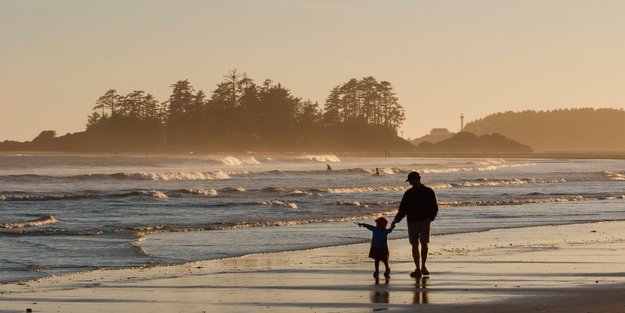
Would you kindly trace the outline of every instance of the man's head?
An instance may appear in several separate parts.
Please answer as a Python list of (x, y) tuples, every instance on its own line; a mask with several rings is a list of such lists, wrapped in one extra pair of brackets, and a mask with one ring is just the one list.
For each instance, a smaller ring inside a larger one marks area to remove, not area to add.
[(420, 184), (420, 180), (421, 178), (419, 173), (415, 171), (413, 171), (409, 173), (406, 181), (410, 183), (412, 186)]

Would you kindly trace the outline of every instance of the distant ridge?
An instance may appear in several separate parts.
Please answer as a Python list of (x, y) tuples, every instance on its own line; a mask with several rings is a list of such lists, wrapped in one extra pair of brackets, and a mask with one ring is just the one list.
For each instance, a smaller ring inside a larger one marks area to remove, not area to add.
[(583, 151), (590, 152), (625, 151), (625, 111), (621, 109), (614, 109), (604, 108), (600, 109), (586, 108), (578, 109), (561, 109), (549, 111), (535, 111), (531, 110), (519, 112), (513, 112), (495, 113), (469, 123), (465, 126), (465, 130), (479, 135), (494, 133), (499, 133), (511, 139), (530, 145), (535, 151), (546, 152), (562, 152)]
[(533, 152), (531, 147), (507, 138), (499, 134), (490, 134), (479, 136), (469, 132), (460, 132), (447, 139), (441, 141), (437, 143), (423, 142), (418, 145), (419, 152), (450, 153), (529, 153)]

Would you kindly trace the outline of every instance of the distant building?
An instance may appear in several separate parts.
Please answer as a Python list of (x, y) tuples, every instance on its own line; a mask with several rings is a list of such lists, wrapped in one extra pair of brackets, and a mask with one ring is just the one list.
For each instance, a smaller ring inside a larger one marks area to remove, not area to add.
[(432, 130), (431, 128), (430, 135), (433, 136), (445, 136), (450, 134), (450, 131), (446, 128), (433, 128)]
[(417, 145), (423, 142), (427, 141), (432, 143), (436, 143), (449, 138), (456, 133), (451, 132), (446, 128), (433, 128), (429, 133), (419, 138), (417, 138), (410, 141), (415, 145)]

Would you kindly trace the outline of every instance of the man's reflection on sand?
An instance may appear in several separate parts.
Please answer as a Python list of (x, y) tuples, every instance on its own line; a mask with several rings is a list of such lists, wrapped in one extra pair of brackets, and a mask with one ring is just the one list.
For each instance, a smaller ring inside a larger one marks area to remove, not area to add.
[(421, 278), (416, 280), (414, 293), (413, 304), (428, 304), (429, 302), (427, 292), (427, 281), (430, 277), (423, 277)]
[[(388, 290), (387, 286), (390, 280), (386, 279), (381, 283), (378, 277), (377, 279), (376, 277), (374, 291), (370, 294), (370, 299), (372, 303), (383, 304), (388, 304), (390, 299), (390, 294)], [(388, 310), (388, 308), (382, 307), (378, 307), (372, 310), (375, 311), (373, 312)]]

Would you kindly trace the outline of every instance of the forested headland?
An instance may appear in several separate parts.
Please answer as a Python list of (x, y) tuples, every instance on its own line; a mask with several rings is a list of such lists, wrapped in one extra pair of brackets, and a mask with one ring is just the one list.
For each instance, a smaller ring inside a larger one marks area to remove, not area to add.
[(479, 135), (498, 133), (516, 141), (529, 145), (536, 151), (546, 152), (551, 151), (625, 151), (625, 110), (605, 108), (600, 109), (586, 108), (578, 109), (562, 109), (547, 111), (537, 111), (531, 110), (519, 112), (513, 112), (495, 113), (468, 123), (463, 130)]
[(444, 140), (434, 143), (427, 141), (422, 142), (418, 144), (418, 151), (422, 153), (516, 153), (525, 154), (532, 153), (533, 149), (529, 146), (520, 143), (505, 137), (497, 133), (490, 134), (486, 134), (479, 136), (469, 132), (459, 132)]
[(93, 112), (88, 117), (85, 131), (57, 137), (54, 131), (44, 131), (30, 142), (6, 141), (0, 144), (0, 150), (31, 150), (89, 152), (147, 152), (161, 153), (261, 151), (270, 152), (311, 151), (378, 152), (386, 150), (412, 151), (415, 147), (397, 135), (397, 131), (405, 119), (404, 111), (390, 83), (370, 77), (351, 79), (332, 88), (322, 108), (318, 103), (295, 96), (285, 87), (268, 79), (259, 84), (242, 73), (232, 69), (210, 94), (195, 89), (188, 80), (180, 80), (171, 85), (172, 91), (168, 99), (160, 101), (146, 91), (136, 90), (124, 95), (113, 89), (108, 90), (93, 103)]

